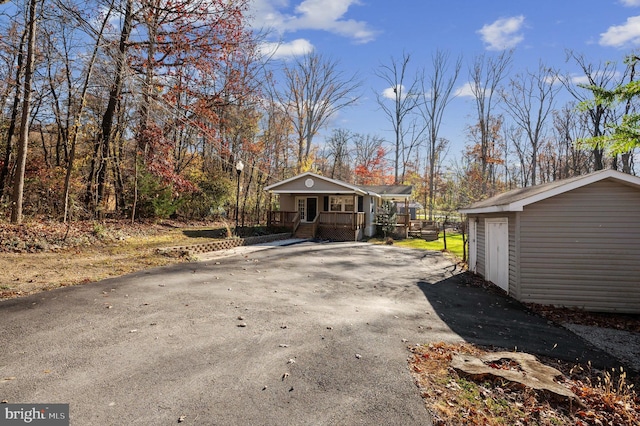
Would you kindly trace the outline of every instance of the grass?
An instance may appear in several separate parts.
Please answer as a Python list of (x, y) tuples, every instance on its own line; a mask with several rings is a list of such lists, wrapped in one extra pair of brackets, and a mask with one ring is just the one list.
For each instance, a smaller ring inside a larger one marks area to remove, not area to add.
[[(403, 240), (398, 240), (393, 243), (399, 247), (427, 250), (444, 251), (444, 243), (443, 234), (440, 232), (438, 240), (432, 241), (426, 241), (420, 238), (410, 238)], [(447, 233), (446, 237), (447, 241), (447, 251), (454, 255), (461, 260), (463, 259), (463, 249), (462, 234), (458, 233)], [(370, 240), (370, 242), (377, 243), (383, 243), (383, 240)]]

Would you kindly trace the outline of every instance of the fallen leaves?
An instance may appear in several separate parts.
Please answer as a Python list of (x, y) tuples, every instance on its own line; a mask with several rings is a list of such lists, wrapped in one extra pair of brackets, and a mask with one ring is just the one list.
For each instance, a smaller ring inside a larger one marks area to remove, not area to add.
[(602, 327), (633, 332), (640, 332), (640, 323), (638, 315), (614, 313), (601, 313), (589, 312), (576, 308), (563, 308), (533, 304), (527, 304), (528, 308), (547, 319), (558, 324), (568, 323)]
[[(559, 382), (567, 387), (581, 399), (583, 406), (554, 398), (544, 392), (522, 387), (503, 380), (483, 379), (480, 383), (461, 376), (449, 366), (453, 355), (464, 354), (479, 356), (490, 351), (465, 343), (456, 344), (437, 343), (428, 345), (410, 346), (409, 369), (434, 420), (435, 425), (473, 424), (488, 425), (623, 425), (640, 424), (640, 400), (629, 383), (624, 383), (625, 374), (618, 372), (617, 379), (606, 375), (598, 380), (600, 372), (553, 364), (564, 373)], [(515, 369), (519, 367), (506, 360), (490, 363), (490, 368), (503, 369)]]

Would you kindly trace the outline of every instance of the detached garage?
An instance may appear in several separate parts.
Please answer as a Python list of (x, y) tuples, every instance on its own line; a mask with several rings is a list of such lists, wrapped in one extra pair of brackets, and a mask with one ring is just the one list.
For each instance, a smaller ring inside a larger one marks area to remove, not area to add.
[(515, 298), (523, 302), (580, 308), (600, 312), (640, 313), (640, 178), (612, 170), (604, 170), (586, 175), (507, 192), (459, 210), (468, 216), (469, 228), (469, 270), (477, 273), (502, 288)]

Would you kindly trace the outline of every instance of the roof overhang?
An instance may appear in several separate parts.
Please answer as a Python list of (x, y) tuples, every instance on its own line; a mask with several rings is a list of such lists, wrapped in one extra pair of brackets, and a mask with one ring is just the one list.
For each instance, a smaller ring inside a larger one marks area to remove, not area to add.
[(512, 212), (523, 211), (523, 206), (516, 206), (513, 204), (509, 204), (505, 205), (491, 206), (479, 208), (468, 208), (458, 209), (458, 212), (465, 214), (474, 214), (489, 213)]
[[(366, 195), (370, 193), (356, 186), (310, 172), (306, 172), (265, 187), (264, 190), (275, 194), (313, 193), (324, 194), (351, 194), (355, 193), (361, 195)], [(306, 177), (311, 177), (320, 180), (342, 187), (343, 189), (321, 191), (315, 190), (305, 190), (277, 189), (293, 181), (305, 178)]]
[[(310, 172), (306, 172), (267, 186), (263, 189), (274, 194), (310, 194), (308, 193), (318, 194), (337, 195), (347, 194), (365, 195), (386, 200), (407, 200), (411, 198), (411, 194), (403, 193), (381, 193), (375, 188), (371, 188), (358, 186), (323, 176)], [(284, 188), (288, 183), (306, 178), (307, 177), (324, 181), (339, 187), (329, 190), (298, 189)]]
[(355, 189), (353, 190), (334, 190), (320, 191), (298, 190), (270, 190), (268, 191), (274, 194), (307, 194), (311, 193), (316, 194), (339, 195), (343, 194), (347, 195), (351, 194), (366, 195), (372, 195), (377, 196), (377, 194), (373, 194), (359, 189)]
[(471, 206), (466, 208), (458, 209), (459, 213), (468, 214), (497, 213), (506, 212), (516, 212), (523, 211), (525, 206), (559, 195), (599, 181), (609, 179), (640, 189), (640, 177), (631, 175), (614, 170), (603, 170), (573, 179), (569, 179), (567, 183), (552, 187), (548, 190), (539, 192), (527, 197), (508, 203), (475, 207)]

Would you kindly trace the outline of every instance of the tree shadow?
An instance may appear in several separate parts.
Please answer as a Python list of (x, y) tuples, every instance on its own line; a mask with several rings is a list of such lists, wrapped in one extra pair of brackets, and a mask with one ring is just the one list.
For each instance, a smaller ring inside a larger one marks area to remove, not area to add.
[(472, 275), (468, 272), (434, 283), (419, 280), (417, 284), (439, 317), (456, 333), (466, 341), (478, 345), (496, 347), (550, 357), (584, 365), (590, 362), (596, 368), (612, 368), (620, 366), (620, 362), (614, 357), (593, 346), (572, 332), (543, 318), (530, 310), (526, 306), (505, 294), (497, 288), (487, 288), (473, 284)]

